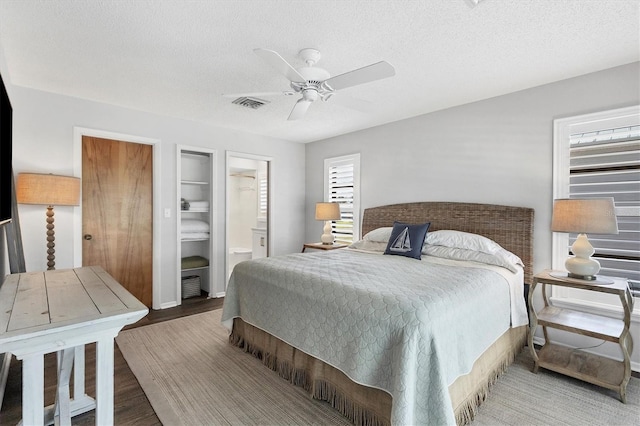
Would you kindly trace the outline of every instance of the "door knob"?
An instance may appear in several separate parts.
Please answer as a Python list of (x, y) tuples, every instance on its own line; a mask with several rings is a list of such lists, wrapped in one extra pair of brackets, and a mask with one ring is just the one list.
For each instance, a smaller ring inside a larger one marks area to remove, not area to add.
[(86, 240), (90, 240), (92, 239), (92, 235), (90, 234), (86, 234), (82, 237)]

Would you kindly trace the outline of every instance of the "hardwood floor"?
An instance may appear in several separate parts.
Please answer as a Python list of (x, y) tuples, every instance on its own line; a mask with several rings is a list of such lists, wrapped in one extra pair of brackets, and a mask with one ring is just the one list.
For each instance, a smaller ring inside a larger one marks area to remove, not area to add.
[[(161, 425), (161, 424), (136, 378), (129, 368), (116, 343), (114, 358), (114, 422), (118, 425)], [(22, 363), (14, 358), (11, 363), (4, 398), (0, 412), (0, 425), (16, 425), (22, 417)], [(143, 319), (125, 329), (143, 326), (221, 308), (224, 299), (207, 299), (202, 297), (198, 298), (184, 299), (181, 306), (162, 310), (153, 310)], [(56, 354), (47, 354), (45, 358), (45, 405), (54, 404), (55, 397), (56, 373)], [(95, 396), (95, 344), (86, 345), (85, 357), (86, 361), (86, 394)], [(95, 425), (95, 410), (72, 418), (73, 425)]]

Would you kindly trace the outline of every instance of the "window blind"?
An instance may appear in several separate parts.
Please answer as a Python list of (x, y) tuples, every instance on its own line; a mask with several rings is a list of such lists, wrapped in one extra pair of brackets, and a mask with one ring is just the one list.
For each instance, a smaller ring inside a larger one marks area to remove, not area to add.
[(260, 217), (267, 217), (268, 199), (268, 182), (266, 177), (260, 176), (258, 182), (259, 187), (258, 198), (258, 204), (259, 208), (258, 215)]
[(326, 185), (325, 192), (325, 197), (326, 201), (340, 204), (341, 220), (332, 221), (332, 231), (335, 237), (336, 243), (351, 244), (358, 236), (357, 199), (359, 191), (357, 187), (359, 168), (359, 155), (334, 158), (325, 160)]
[[(569, 193), (570, 198), (589, 198), (614, 197), (619, 234), (615, 235), (604, 235), (590, 234), (589, 239), (596, 251), (593, 257), (601, 263), (601, 274), (628, 278), (633, 294), (640, 297), (640, 126), (631, 126), (586, 133), (573, 134), (570, 138), (570, 148)], [(575, 241), (577, 234), (570, 234), (569, 241), (570, 246)]]

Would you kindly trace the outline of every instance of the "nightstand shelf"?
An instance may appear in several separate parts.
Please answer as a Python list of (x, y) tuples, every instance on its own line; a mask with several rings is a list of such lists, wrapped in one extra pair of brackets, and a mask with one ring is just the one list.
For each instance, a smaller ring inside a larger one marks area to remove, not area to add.
[(592, 354), (579, 350), (558, 345), (551, 343), (547, 343), (538, 353), (538, 366), (597, 385), (610, 389), (616, 390), (620, 390), (620, 384), (623, 382), (625, 369), (623, 363), (612, 359)]
[[(529, 306), (530, 322), (529, 345), (534, 361), (534, 374), (541, 367), (600, 386), (617, 391), (622, 402), (626, 402), (626, 388), (631, 376), (630, 355), (633, 350), (633, 341), (629, 331), (631, 314), (634, 302), (626, 279), (615, 278), (609, 280), (585, 281), (564, 277), (547, 270), (535, 275), (529, 291)], [(548, 302), (547, 285), (570, 287), (619, 295), (624, 313), (623, 319), (619, 319), (553, 306)], [(586, 352), (579, 349), (565, 347), (550, 342), (547, 327), (599, 339), (618, 344), (621, 349), (623, 360), (619, 361)], [(542, 292), (544, 307), (536, 312), (532, 303), (534, 291), (538, 284), (542, 284)], [(533, 337), (538, 326), (542, 327), (545, 342), (539, 351), (533, 346)]]
[(622, 333), (624, 328), (624, 324), (621, 320), (573, 310), (548, 306), (537, 313), (538, 319), (538, 325), (559, 329), (613, 342), (618, 343), (619, 337)]

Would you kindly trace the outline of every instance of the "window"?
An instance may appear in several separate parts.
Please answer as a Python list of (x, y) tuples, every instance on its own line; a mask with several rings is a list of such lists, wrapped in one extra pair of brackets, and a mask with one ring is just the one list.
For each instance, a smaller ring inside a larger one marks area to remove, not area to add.
[(359, 182), (360, 154), (343, 156), (325, 159), (324, 167), (325, 173), (325, 201), (330, 202), (336, 202), (340, 204), (341, 215), (341, 219), (336, 221), (332, 221), (332, 231), (336, 238), (336, 242), (346, 244), (350, 244), (360, 238), (359, 202), (360, 194)]
[[(627, 278), (635, 297), (640, 296), (640, 107), (623, 109), (558, 120), (554, 124), (554, 198), (587, 198), (614, 197), (619, 230), (619, 235), (589, 235), (589, 239), (597, 252), (592, 256), (602, 264), (600, 274)], [(561, 269), (570, 247), (577, 235), (554, 233), (553, 262), (554, 269)]]
[(258, 218), (266, 218), (268, 209), (268, 182), (267, 178), (264, 174), (258, 173), (258, 184), (259, 188), (258, 193)]

